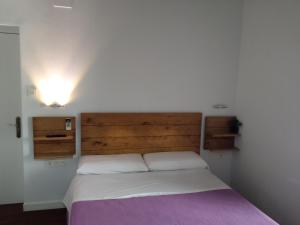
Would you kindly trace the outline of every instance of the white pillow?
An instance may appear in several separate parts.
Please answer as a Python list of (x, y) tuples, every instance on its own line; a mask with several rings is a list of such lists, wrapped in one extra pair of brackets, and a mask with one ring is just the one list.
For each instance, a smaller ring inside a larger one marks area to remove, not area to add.
[(141, 172), (149, 171), (141, 155), (139, 154), (120, 154), (118, 155), (95, 155), (85, 156), (81, 157), (77, 171), (77, 174), (101, 174), (118, 173)]
[(144, 155), (144, 159), (150, 171), (174, 170), (182, 170), (186, 169), (203, 168), (208, 169), (209, 167), (207, 163), (197, 154), (194, 152), (189, 151), (185, 151), (183, 152), (166, 152), (152, 153), (146, 154)]

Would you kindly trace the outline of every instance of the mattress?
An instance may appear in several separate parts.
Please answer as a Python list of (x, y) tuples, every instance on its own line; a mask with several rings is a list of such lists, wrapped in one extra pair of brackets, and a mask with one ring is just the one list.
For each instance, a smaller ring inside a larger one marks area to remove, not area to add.
[(69, 213), (69, 224), (72, 225), (248, 225), (252, 224), (261, 225), (275, 225), (276, 223), (246, 200), (206, 169), (194, 169), (192, 170), (165, 171), (138, 173), (105, 174), (101, 175), (76, 175), (71, 184), (65, 196), (64, 201)]

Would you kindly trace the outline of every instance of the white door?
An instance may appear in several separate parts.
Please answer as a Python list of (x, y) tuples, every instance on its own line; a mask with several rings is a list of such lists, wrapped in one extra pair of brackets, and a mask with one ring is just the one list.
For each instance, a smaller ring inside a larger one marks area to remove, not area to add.
[(20, 58), (19, 29), (16, 27), (12, 27), (0, 26), (0, 204), (19, 203), (23, 202), (23, 157), (21, 139), (17, 137), (16, 126), (16, 118), (21, 116), (21, 89), (20, 66)]

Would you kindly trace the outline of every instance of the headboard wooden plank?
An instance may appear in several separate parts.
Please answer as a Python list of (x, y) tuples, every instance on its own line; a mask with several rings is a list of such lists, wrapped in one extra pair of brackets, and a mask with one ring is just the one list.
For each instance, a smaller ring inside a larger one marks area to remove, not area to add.
[(82, 126), (82, 138), (110, 137), (123, 137), (134, 136), (138, 137), (151, 136), (174, 136), (183, 135), (200, 136), (200, 130), (198, 125), (134, 125), (130, 126), (114, 125), (112, 126)]
[(108, 154), (137, 153), (146, 153), (164, 151), (194, 151), (199, 153), (200, 148), (202, 113), (81, 113), (81, 155)]
[(202, 119), (202, 113), (81, 113), (81, 121), (83, 125), (131, 125), (129, 126), (136, 125), (169, 125), (167, 124), (174, 125), (197, 125), (197, 123), (201, 123)]

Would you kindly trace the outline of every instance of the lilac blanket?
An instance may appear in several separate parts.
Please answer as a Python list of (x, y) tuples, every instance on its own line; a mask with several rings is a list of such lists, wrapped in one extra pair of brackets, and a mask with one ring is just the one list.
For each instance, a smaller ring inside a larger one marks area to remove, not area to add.
[(141, 197), (125, 199), (85, 201), (79, 202), (75, 202), (72, 206), (70, 221), (70, 225), (275, 225), (277, 224), (233, 190), (218, 190), (196, 193), (172, 195)]

